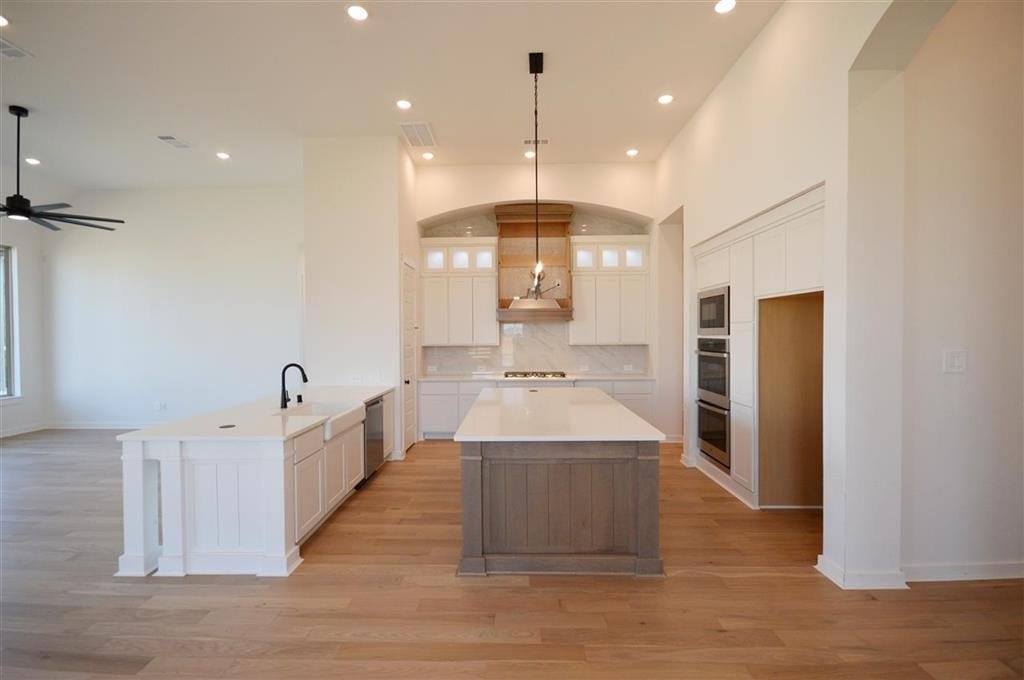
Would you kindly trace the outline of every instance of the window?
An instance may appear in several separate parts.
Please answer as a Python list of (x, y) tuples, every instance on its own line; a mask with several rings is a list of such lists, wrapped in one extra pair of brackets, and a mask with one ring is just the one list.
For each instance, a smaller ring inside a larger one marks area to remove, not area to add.
[(2, 360), (2, 371), (0, 371), (0, 397), (12, 396), (14, 392), (13, 343), (12, 253), (11, 248), (6, 246), (0, 246), (0, 344), (0, 353)]

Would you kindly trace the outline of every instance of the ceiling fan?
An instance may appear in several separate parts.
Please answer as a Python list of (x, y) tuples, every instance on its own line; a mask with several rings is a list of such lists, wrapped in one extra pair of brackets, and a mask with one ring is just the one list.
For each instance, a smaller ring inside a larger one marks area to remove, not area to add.
[(27, 117), (29, 112), (25, 107), (13, 105), (9, 107), (9, 112), (17, 118), (16, 170), (16, 194), (6, 197), (4, 205), (0, 206), (0, 212), (6, 213), (8, 218), (14, 220), (26, 220), (54, 231), (62, 230), (54, 222), (69, 224), (111, 231), (115, 231), (113, 227), (89, 223), (98, 222), (124, 224), (124, 220), (63, 213), (52, 211), (72, 207), (66, 203), (55, 203), (32, 206), (31, 201), (20, 194), (20, 169), (21, 165), (20, 136), (21, 119)]

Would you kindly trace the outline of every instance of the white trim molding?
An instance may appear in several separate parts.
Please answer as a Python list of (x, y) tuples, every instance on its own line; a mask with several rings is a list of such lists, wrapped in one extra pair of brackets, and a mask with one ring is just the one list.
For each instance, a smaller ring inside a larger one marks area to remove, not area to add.
[(846, 571), (836, 563), (828, 559), (823, 555), (819, 555), (815, 568), (841, 588), (846, 590), (899, 589), (908, 589), (906, 576), (903, 571), (881, 572), (860, 572)]
[(954, 564), (926, 564), (904, 565), (903, 570), (908, 581), (915, 582), (939, 581), (978, 580), (1007, 579), (1024, 579), (1024, 561), (1006, 561), (1004, 562), (989, 562)]

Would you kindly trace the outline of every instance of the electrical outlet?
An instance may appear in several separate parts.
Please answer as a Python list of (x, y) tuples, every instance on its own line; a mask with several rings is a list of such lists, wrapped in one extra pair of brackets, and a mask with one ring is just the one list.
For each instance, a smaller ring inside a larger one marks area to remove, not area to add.
[(156, 410), (159, 412), (163, 412), (167, 411), (168, 406), (166, 402), (158, 402), (156, 405)]
[(965, 373), (967, 369), (967, 350), (963, 349), (948, 349), (943, 351), (943, 362), (942, 369), (944, 374), (950, 374)]
[(589, 372), (589, 365), (585, 364), (581, 364), (583, 365), (579, 365), (578, 370), (581, 373)]
[(632, 372), (633, 370), (633, 365), (631, 364), (624, 364), (623, 369), (624, 372)]
[(436, 374), (438, 369), (436, 365), (428, 365), (426, 371), (429, 374)]

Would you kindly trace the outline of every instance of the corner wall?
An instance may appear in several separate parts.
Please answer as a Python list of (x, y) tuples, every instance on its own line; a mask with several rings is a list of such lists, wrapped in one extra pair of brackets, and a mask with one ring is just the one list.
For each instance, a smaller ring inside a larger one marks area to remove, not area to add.
[[(1021, 379), (1024, 305), (1022, 182), (1024, 108), (1022, 104), (1022, 7), (1020, 3), (958, 2), (936, 27), (906, 69), (906, 235), (903, 383), (903, 560), (909, 580), (1024, 576), (1024, 424), (1024, 384)], [(943, 373), (943, 352), (948, 349), (968, 350), (966, 373)]]

